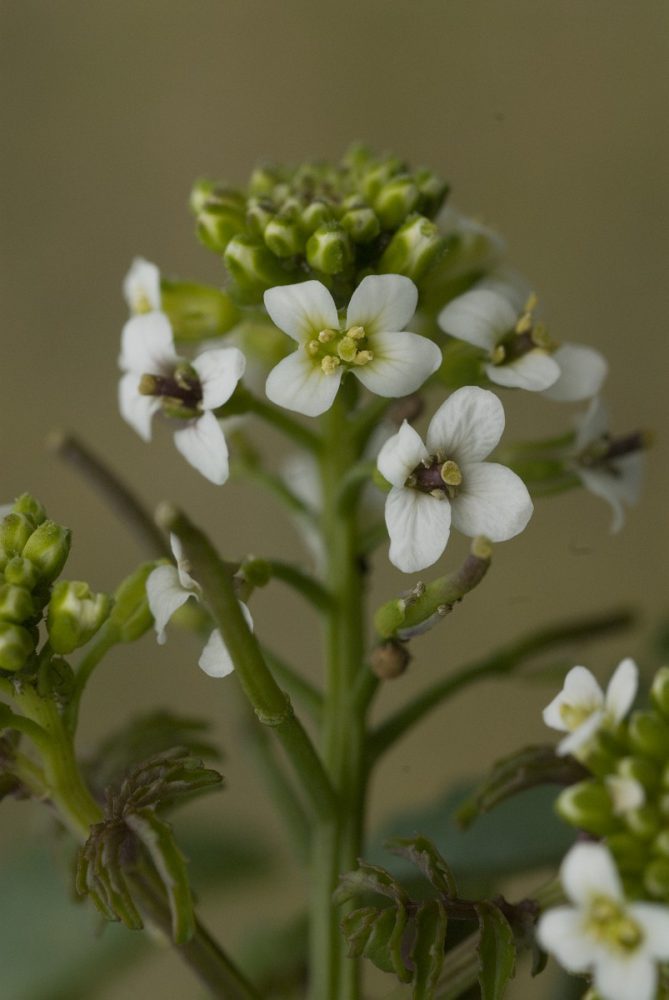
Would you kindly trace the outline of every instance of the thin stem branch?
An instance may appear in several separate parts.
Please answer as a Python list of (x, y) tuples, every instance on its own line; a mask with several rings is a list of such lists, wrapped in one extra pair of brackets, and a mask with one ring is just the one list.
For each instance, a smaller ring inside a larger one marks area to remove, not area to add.
[(259, 465), (241, 460), (235, 460), (231, 465), (232, 476), (245, 477), (263, 487), (280, 502), (290, 512), (313, 521), (314, 517), (313, 512), (286, 484), (278, 475), (266, 471)]
[(253, 395), (246, 387), (238, 386), (231, 401), (218, 409), (215, 415), (222, 417), (244, 413), (252, 413), (291, 439), (300, 446), (315, 454), (320, 451), (321, 443), (319, 436), (289, 415), (286, 411)]
[(70, 733), (76, 732), (81, 700), (86, 686), (93, 672), (111, 648), (119, 642), (117, 631), (107, 621), (100, 631), (82, 659), (75, 674), (73, 689), (65, 711), (65, 720)]
[(369, 759), (372, 764), (409, 729), (441, 703), (469, 685), (487, 677), (507, 675), (522, 666), (532, 657), (555, 647), (579, 641), (587, 641), (605, 636), (629, 627), (634, 619), (629, 611), (616, 611), (606, 614), (562, 623), (536, 631), (489, 656), (466, 666), (428, 688), (378, 727), (369, 740)]

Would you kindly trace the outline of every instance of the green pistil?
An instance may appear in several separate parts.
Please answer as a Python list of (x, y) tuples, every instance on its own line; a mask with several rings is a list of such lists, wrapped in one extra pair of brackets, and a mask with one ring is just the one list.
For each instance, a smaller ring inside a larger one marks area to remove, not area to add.
[(142, 374), (139, 385), (139, 392), (143, 395), (159, 397), (165, 412), (168, 416), (182, 417), (192, 417), (194, 412), (198, 411), (203, 397), (201, 384), (195, 372), (189, 367), (177, 368), (172, 375), (168, 376), (149, 374)]
[(601, 943), (618, 952), (629, 953), (637, 950), (643, 941), (643, 932), (641, 927), (632, 919), (618, 902), (608, 897), (595, 897), (589, 909), (586, 924), (587, 931)]

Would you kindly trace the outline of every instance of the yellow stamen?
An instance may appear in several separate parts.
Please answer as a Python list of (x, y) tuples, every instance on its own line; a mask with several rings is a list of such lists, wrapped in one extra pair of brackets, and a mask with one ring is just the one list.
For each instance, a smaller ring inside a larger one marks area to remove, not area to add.
[(324, 329), (319, 332), (318, 336), (318, 340), (323, 344), (331, 342), (336, 336), (336, 332), (332, 330), (328, 329)]
[(449, 486), (459, 486), (462, 482), (462, 474), (460, 469), (456, 462), (449, 460), (442, 465), (440, 472), (441, 477), (445, 484)]
[(353, 327), (348, 330), (346, 336), (354, 340), (359, 340), (365, 338), (365, 332), (364, 327), (359, 325)]
[(505, 359), (506, 355), (506, 350), (502, 344), (498, 344), (492, 351), (490, 357), (492, 365), (498, 365), (503, 363)]
[(306, 351), (311, 357), (315, 357), (319, 352), (321, 348), (321, 344), (316, 340), (310, 340), (306, 345)]
[(340, 358), (329, 355), (321, 360), (321, 369), (326, 374), (333, 374), (341, 363)]
[(363, 350), (356, 353), (353, 359), (353, 363), (358, 366), (363, 366), (367, 364), (372, 361), (374, 356), (372, 351), (368, 350)]

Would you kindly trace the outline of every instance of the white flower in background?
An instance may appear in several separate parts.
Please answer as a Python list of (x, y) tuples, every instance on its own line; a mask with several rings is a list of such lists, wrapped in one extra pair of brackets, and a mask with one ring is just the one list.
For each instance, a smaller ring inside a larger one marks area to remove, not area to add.
[(446, 234), (449, 240), (449, 250), (441, 266), (449, 279), (453, 280), (478, 273), (487, 272), (499, 266), (506, 252), (506, 243), (499, 234), (476, 218), (466, 216), (448, 203), (440, 213), (438, 221), (440, 231)]
[(570, 344), (555, 345), (549, 338), (544, 326), (533, 319), (537, 299), (531, 295), (520, 310), (514, 300), (518, 290), (512, 287), (506, 295), (502, 293), (503, 284), (483, 285), (470, 291), (449, 302), (438, 315), (438, 324), (445, 332), (486, 352), (488, 359), (484, 364), (484, 370), (490, 381), (502, 386), (542, 392), (549, 398), (560, 401), (576, 401), (594, 396), (601, 388), (607, 372), (607, 363), (600, 353), (585, 346)]
[(593, 843), (578, 843), (566, 855), (561, 868), (561, 879), (565, 894), (572, 904), (550, 909), (541, 916), (537, 928), (538, 941), (568, 972), (591, 974), (594, 987), (604, 1000), (655, 1000), (658, 980), (657, 963), (669, 960), (669, 908), (660, 904), (644, 902), (628, 902), (625, 898), (620, 878), (611, 855), (604, 845)]
[(452, 394), (434, 415), (428, 428), (425, 445), (416, 431), (405, 421), (400, 429), (381, 449), (377, 462), (379, 471), (392, 486), (386, 501), (385, 516), (391, 544), (389, 555), (391, 562), (404, 572), (416, 572), (433, 564), (441, 555), (447, 544), (451, 525), (467, 536), (485, 535), (493, 542), (507, 540), (522, 531), (528, 523), (533, 507), (527, 488), (517, 475), (502, 465), (483, 461), (499, 442), (505, 423), (503, 405), (492, 392), (474, 387), (463, 387)]
[(160, 272), (157, 266), (141, 257), (136, 257), (123, 281), (123, 294), (130, 309), (133, 314), (140, 314), (161, 310), (161, 295)]
[(586, 489), (609, 503), (613, 511), (611, 530), (615, 532), (620, 530), (624, 522), (624, 505), (633, 505), (638, 502), (642, 483), (644, 459), (642, 451), (645, 445), (644, 435), (637, 433), (614, 439), (609, 432), (609, 419), (607, 409), (600, 398), (595, 398), (578, 423), (574, 447), (573, 467)]
[(557, 746), (556, 753), (561, 756), (574, 753), (584, 747), (603, 725), (617, 725), (629, 711), (635, 698), (638, 684), (638, 669), (633, 659), (625, 658), (617, 667), (610, 681), (605, 695), (592, 673), (584, 666), (575, 666), (567, 673), (562, 690), (543, 711), (543, 722), (551, 728), (569, 734)]
[(645, 791), (643, 785), (633, 777), (614, 774), (605, 775), (604, 782), (612, 803), (614, 815), (623, 816), (628, 812), (640, 808), (645, 802)]
[(351, 371), (370, 392), (385, 397), (400, 397), (416, 391), (441, 363), (441, 351), (431, 340), (403, 330), (415, 311), (418, 295), (416, 287), (409, 278), (395, 274), (369, 276), (363, 279), (350, 300), (342, 330), (334, 298), (323, 284), (314, 280), (268, 289), (264, 296), (265, 307), (274, 324), (298, 343), (298, 349), (276, 365), (267, 377), (266, 394), (273, 403), (308, 416), (317, 416), (330, 409), (344, 374)]
[(186, 460), (213, 483), (220, 485), (227, 480), (229, 473), (227, 444), (220, 424), (213, 411), (228, 401), (244, 371), (246, 358), (238, 348), (232, 347), (207, 350), (188, 363), (176, 354), (171, 326), (164, 313), (150, 312), (130, 319), (124, 326), (119, 364), (124, 372), (119, 385), (119, 405), (122, 416), (145, 441), (150, 441), (152, 417), (161, 409), (182, 422), (174, 434), (175, 445)]
[[(181, 543), (175, 535), (170, 536), (171, 546), (177, 565), (161, 565), (152, 571), (147, 580), (146, 585), (148, 604), (154, 619), (158, 642), (162, 644), (166, 641), (165, 629), (173, 614), (191, 597), (201, 600), (201, 587), (190, 575), (188, 565), (184, 559)], [(204, 672), (213, 677), (225, 677), (233, 671), (234, 665), (218, 629), (213, 629), (198, 662)], [(240, 601), (240, 606), (250, 629), (254, 627), (247, 605)]]

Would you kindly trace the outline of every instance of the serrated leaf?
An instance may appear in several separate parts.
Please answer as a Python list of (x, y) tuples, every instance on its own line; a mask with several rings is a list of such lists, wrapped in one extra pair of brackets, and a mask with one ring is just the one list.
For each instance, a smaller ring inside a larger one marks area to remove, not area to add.
[(435, 846), (428, 838), (421, 835), (417, 835), (413, 837), (401, 838), (393, 838), (386, 842), (386, 848), (393, 853), (406, 859), (418, 867), (423, 874), (438, 892), (446, 896), (456, 897), (458, 893), (454, 877), (448, 865)]
[(363, 955), (382, 971), (395, 974), (403, 982), (410, 982), (413, 974), (406, 967), (401, 956), (402, 941), (408, 918), (406, 911), (401, 905), (376, 911), (376, 915), (371, 927), (371, 931), (363, 949)]
[(378, 911), (375, 907), (370, 906), (356, 909), (345, 915), (341, 922), (341, 928), (348, 945), (348, 958), (358, 958), (362, 956), (364, 948), (371, 933)]
[(159, 874), (167, 894), (172, 918), (172, 930), (174, 942), (178, 944), (184, 944), (192, 937), (195, 929), (195, 920), (191, 892), (186, 867), (185, 859), (175, 842), (170, 825), (156, 816), (152, 810), (146, 809), (140, 812), (130, 814), (125, 817), (126, 824), (139, 838), (147, 850)]
[(431, 900), (420, 905), (415, 918), (415, 937), (410, 956), (414, 966), (414, 987), (411, 1000), (434, 1000), (435, 995), (445, 956), (445, 943), (447, 928), (447, 916), (442, 903), (438, 900)]
[(341, 876), (339, 885), (335, 891), (333, 899), (339, 905), (365, 893), (374, 893), (404, 904), (408, 901), (408, 897), (399, 883), (382, 867), (360, 862), (358, 869)]
[(481, 1000), (502, 1000), (509, 982), (515, 974), (516, 956), (516, 946), (513, 932), (505, 916), (495, 904), (484, 899), (475, 906), (479, 922), (480, 932), (478, 948), (479, 962), (479, 983), (481, 990)]

